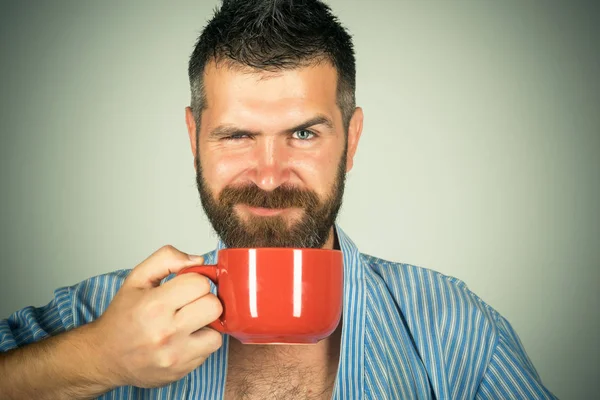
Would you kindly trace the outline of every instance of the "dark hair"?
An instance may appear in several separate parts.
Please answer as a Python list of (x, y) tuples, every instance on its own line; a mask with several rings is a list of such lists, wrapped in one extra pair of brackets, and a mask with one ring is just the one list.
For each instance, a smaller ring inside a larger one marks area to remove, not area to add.
[(351, 37), (332, 13), (330, 7), (319, 0), (222, 0), (222, 4), (204, 29), (197, 41), (189, 62), (188, 72), (191, 90), (191, 107), (199, 127), (201, 112), (206, 103), (203, 87), (203, 77), (204, 69), (211, 60), (228, 63), (231, 67), (249, 67), (257, 70), (276, 71), (329, 62), (336, 68), (338, 77), (337, 88), (337, 103), (341, 110), (346, 132), (355, 108), (355, 58)]

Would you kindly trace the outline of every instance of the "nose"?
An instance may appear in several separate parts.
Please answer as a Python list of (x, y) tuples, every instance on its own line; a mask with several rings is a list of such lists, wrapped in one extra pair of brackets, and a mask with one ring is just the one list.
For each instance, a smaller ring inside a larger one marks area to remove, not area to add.
[(280, 141), (278, 137), (260, 137), (257, 141), (253, 154), (254, 168), (252, 168), (250, 175), (252, 182), (265, 191), (271, 191), (289, 181), (290, 177), (289, 162), (289, 156), (285, 144)]

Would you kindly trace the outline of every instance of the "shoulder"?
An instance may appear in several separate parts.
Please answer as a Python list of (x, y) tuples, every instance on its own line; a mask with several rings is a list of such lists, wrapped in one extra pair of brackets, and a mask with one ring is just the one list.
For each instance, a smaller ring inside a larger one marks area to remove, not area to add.
[(92, 277), (82, 281), (68, 288), (76, 299), (83, 301), (88, 301), (91, 299), (96, 299), (109, 296), (111, 297), (118, 291), (129, 274), (132, 270), (128, 269), (126, 270), (120, 270)]
[[(459, 296), (461, 301), (471, 303), (476, 307), (481, 307), (495, 314), (495, 311), (473, 292), (469, 288), (466, 283), (455, 277), (443, 274), (434, 270), (409, 264), (395, 262), (386, 260), (365, 254), (361, 254), (361, 259), (367, 270), (367, 275), (371, 275), (380, 285), (384, 285), (401, 299), (408, 302), (413, 296), (422, 296), (438, 301), (448, 301), (453, 300), (448, 296)], [(438, 306), (445, 304), (441, 302)]]
[(370, 255), (361, 253), (361, 260), (367, 268), (367, 271), (377, 276), (387, 285), (394, 284), (402, 286), (406, 291), (421, 290), (429, 290), (434, 293), (440, 290), (467, 291), (469, 290), (466, 284), (461, 280), (451, 276), (445, 275), (434, 270), (409, 264), (390, 261)]
[(413, 343), (423, 362), (434, 385), (443, 392), (454, 388), (470, 398), (474, 397), (478, 383), (482, 378), (497, 346), (503, 325), (499, 314), (471, 291), (463, 281), (432, 270), (412, 265), (392, 262), (367, 255), (362, 257), (366, 271), (367, 297), (372, 310), (378, 310), (380, 315), (386, 320), (373, 325), (393, 325), (404, 326), (412, 339)]
[(489, 336), (494, 336), (498, 327), (499, 313), (495, 310), (469, 289), (466, 283), (461, 280), (430, 269), (408, 264), (394, 262), (364, 254), (360, 254), (366, 269), (367, 283), (371, 288), (374, 296), (390, 295), (399, 309), (413, 326), (418, 326), (420, 321), (426, 320), (430, 323), (434, 322), (436, 327), (441, 331), (458, 333), (462, 330), (477, 328), (479, 333), (484, 333)]
[(58, 289), (54, 292), (56, 297), (68, 297), (70, 301), (69, 304), (73, 320), (73, 326), (76, 327), (92, 321), (96, 319), (104, 312), (131, 271), (130, 269), (124, 269), (92, 277), (71, 286)]

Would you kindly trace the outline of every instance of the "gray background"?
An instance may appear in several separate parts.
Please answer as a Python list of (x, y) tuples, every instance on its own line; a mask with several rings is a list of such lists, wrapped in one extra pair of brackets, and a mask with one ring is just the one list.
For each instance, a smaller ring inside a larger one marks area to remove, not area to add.
[[(514, 325), (545, 383), (562, 399), (595, 399), (599, 369), (598, 330), (600, 246), (600, 149), (599, 20), (597, 10), (585, 3), (400, 2), (335, 0), (329, 3), (355, 37), (358, 65), (358, 102), (365, 110), (365, 127), (354, 169), (350, 175), (340, 224), (364, 252), (433, 269), (460, 278)], [(43, 305), (51, 299), (53, 289), (116, 269), (133, 267), (157, 248), (168, 243), (188, 252), (211, 251), (217, 240), (203, 215), (195, 186), (193, 164), (184, 123), (184, 107), (189, 103), (186, 64), (197, 36), (217, 2), (209, 1), (167, 3), (51, 2), (3, 2), (0, 14), (0, 255), (0, 318), (26, 305)]]

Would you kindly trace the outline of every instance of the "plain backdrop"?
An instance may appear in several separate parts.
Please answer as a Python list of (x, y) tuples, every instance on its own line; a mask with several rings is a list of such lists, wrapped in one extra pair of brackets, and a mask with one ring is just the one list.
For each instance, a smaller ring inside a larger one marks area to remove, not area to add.
[[(357, 59), (357, 102), (365, 111), (365, 126), (339, 222), (363, 252), (391, 260), (414, 264), (458, 277), (513, 324), (544, 382), (557, 396), (567, 399), (595, 399), (599, 371), (600, 195), (600, 98), (599, 13), (592, 3), (347, 1), (331, 0), (331, 7), (354, 36)], [(189, 104), (187, 62), (196, 38), (217, 4), (214, 0), (168, 2), (2, 1), (0, 15), (0, 319), (23, 307), (48, 303), (56, 287), (74, 284), (88, 277), (135, 265), (165, 243), (187, 252), (203, 253), (214, 248), (217, 240), (202, 211), (194, 180), (193, 162), (184, 122), (184, 107)]]

